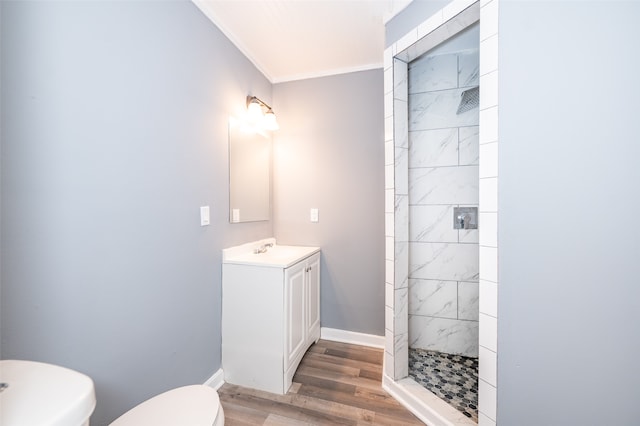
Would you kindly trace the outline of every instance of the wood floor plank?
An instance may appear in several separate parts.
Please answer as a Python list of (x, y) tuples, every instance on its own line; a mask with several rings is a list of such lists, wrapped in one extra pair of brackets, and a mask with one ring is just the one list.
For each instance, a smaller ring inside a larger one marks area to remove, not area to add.
[(258, 397), (243, 393), (241, 393), (233, 396), (233, 401), (237, 404), (244, 404), (264, 411), (271, 414), (276, 414), (283, 417), (301, 422), (308, 422), (314, 424), (330, 424), (350, 426), (356, 425), (356, 421), (331, 415), (330, 413), (316, 411), (301, 407), (296, 405)]
[[(303, 394), (292, 393), (290, 392), (285, 395), (275, 395), (259, 390), (244, 388), (233, 385), (225, 385), (227, 394), (234, 394), (241, 393), (244, 395), (267, 399), (281, 403), (283, 403), (297, 407), (356, 421), (373, 421), (375, 413), (373, 411), (344, 404), (335, 400), (329, 400), (317, 398), (313, 398)], [(348, 394), (353, 395), (353, 389)]]
[(304, 364), (305, 366), (323, 369), (352, 377), (356, 377), (360, 376), (360, 368), (337, 363), (335, 362), (327, 362), (325, 355), (321, 357), (307, 357)]
[(423, 425), (425, 424), (411, 414), (412, 417), (403, 417), (391, 416), (381, 413), (376, 413), (374, 418), (373, 425), (398, 426)]
[(319, 342), (319, 344), (328, 349), (341, 350), (351, 352), (360, 352), (370, 354), (379, 354), (380, 358), (380, 362), (382, 362), (383, 348), (375, 348), (367, 346), (353, 344), (342, 342), (324, 340)]
[(314, 367), (306, 365), (300, 364), (298, 371), (302, 374), (310, 375), (352, 385), (368, 388), (376, 389), (380, 387), (380, 382), (375, 380), (363, 377), (357, 376), (343, 375), (339, 373), (332, 371)]
[(298, 394), (329, 401), (340, 402), (340, 403), (377, 412), (392, 413), (401, 414), (408, 411), (398, 403), (389, 395), (389, 399), (373, 398), (364, 397), (362, 393), (358, 395), (347, 393), (329, 390), (311, 385), (302, 385), (299, 390)]
[(303, 422), (286, 417), (274, 414), (270, 414), (262, 425), (265, 426), (314, 426), (316, 423), (307, 422)]
[(328, 348), (325, 353), (327, 354), (345, 358), (355, 360), (372, 363), (377, 362), (382, 358), (382, 354), (365, 352), (358, 350), (348, 350), (334, 349)]
[(383, 350), (344, 343), (320, 340), (309, 349), (303, 358), (294, 377), (292, 386), (286, 395), (278, 395), (225, 383), (218, 391), (225, 414), (226, 426), (324, 425), (420, 425), (420, 421), (381, 388)]
[(268, 413), (248, 406), (237, 404), (225, 397), (224, 392), (220, 392), (221, 403), (223, 407), (225, 416), (225, 423), (228, 425), (235, 425), (239, 426), (250, 425), (262, 425), (268, 416)]
[(382, 365), (376, 362), (376, 363), (365, 362), (360, 360), (354, 360), (342, 357), (327, 354), (323, 352), (322, 353), (312, 352), (308, 352), (304, 358), (308, 360), (320, 360), (324, 362), (334, 364), (347, 366), (355, 368), (369, 370), (369, 371), (382, 373)]
[(307, 353), (323, 353), (326, 351), (326, 347), (321, 345), (320, 340), (318, 343), (313, 345), (308, 349)]
[(354, 393), (356, 397), (364, 398), (370, 400), (374, 400), (383, 403), (398, 406), (402, 405), (390, 395), (382, 389), (368, 389), (357, 387)]
[(298, 390), (301, 385), (301, 383), (298, 383), (294, 382), (290, 388), (288, 393), (297, 393)]
[(381, 368), (379, 371), (366, 369), (362, 368), (364, 369), (360, 369), (360, 371), (359, 376), (362, 377), (374, 380), (381, 382), (382, 378), (382, 373)]
[[(308, 384), (309, 385), (313, 385), (324, 389), (342, 392), (346, 393), (355, 394), (357, 386), (351, 384), (343, 383), (338, 381), (321, 378), (309, 375), (305, 375), (298, 372), (294, 377), (294, 380), (302, 385)], [(301, 387), (297, 387), (297, 391), (298, 393)]]
[[(305, 365), (314, 367), (323, 368), (336, 371), (341, 371), (330, 365), (332, 364), (356, 368), (359, 370), (358, 376), (375, 380), (381, 383), (382, 373), (382, 358), (376, 358), (382, 354), (382, 350), (353, 345), (337, 342), (325, 342), (327, 349), (324, 353), (307, 353), (303, 359)], [(357, 360), (348, 358), (354, 353), (358, 353)], [(371, 362), (362, 361), (365, 359), (375, 360)]]

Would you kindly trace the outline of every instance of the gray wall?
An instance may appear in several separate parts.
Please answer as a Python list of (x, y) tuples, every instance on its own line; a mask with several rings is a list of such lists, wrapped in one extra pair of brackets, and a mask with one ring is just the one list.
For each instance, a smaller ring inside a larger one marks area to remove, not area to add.
[[(190, 1), (159, 2), (2, 2), (2, 95), (1, 352), (2, 358), (30, 359), (62, 365), (88, 374), (95, 380), (98, 403), (91, 424), (103, 425), (146, 398), (176, 386), (204, 382), (220, 367), (221, 248), (272, 235), (272, 222), (228, 225), (227, 118), (243, 109), (248, 92), (270, 101), (272, 86)], [(211, 226), (199, 227), (200, 205), (211, 205)]]
[(385, 47), (389, 46), (401, 38), (410, 30), (416, 27), (453, 0), (414, 0), (404, 9), (386, 24), (385, 29)]
[[(383, 73), (381, 69), (278, 84), (273, 87), (274, 105), (281, 127), (274, 139), (274, 232), (280, 244), (319, 245), (322, 249), (321, 326), (377, 335), (384, 335), (384, 222)], [(319, 223), (310, 223), (308, 210), (313, 207), (319, 208)]]
[(637, 358), (640, 351), (639, 313), (640, 303), (640, 234), (637, 219), (640, 208), (640, 148), (637, 125), (640, 65), (633, 43), (640, 39), (640, 2), (521, 2), (501, 1), (499, 37), (500, 78), (499, 225), (498, 425), (638, 425), (637, 401), (640, 372)]

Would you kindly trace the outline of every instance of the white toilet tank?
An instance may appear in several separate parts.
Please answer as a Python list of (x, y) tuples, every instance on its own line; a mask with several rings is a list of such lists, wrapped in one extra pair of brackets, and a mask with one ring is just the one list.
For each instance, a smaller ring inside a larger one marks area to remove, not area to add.
[(16, 360), (0, 360), (0, 425), (5, 426), (41, 425), (54, 426), (81, 426), (89, 424), (89, 419), (95, 407), (96, 402), (93, 381), (87, 376), (78, 372), (59, 366), (39, 362)]

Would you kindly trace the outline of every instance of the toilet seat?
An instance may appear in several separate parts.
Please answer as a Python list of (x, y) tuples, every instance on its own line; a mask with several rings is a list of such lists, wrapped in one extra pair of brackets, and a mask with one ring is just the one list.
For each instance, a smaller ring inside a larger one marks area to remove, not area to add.
[(186, 426), (222, 426), (224, 422), (224, 415), (217, 392), (213, 388), (203, 385), (190, 385), (171, 390), (156, 396), (131, 409), (113, 422), (109, 426), (173, 426), (177, 425)]

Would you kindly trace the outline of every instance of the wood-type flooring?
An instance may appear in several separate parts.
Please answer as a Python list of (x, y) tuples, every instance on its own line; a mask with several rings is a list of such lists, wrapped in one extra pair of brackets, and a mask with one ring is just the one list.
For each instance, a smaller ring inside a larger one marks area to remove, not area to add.
[(381, 388), (383, 350), (379, 349), (324, 340), (320, 340), (309, 349), (302, 360), (294, 377), (292, 386), (286, 395), (279, 395), (226, 383), (218, 390), (225, 417), (225, 426), (266, 425), (420, 425), (424, 424)]

